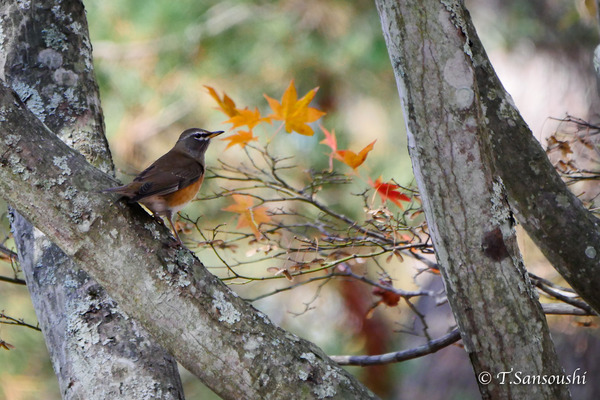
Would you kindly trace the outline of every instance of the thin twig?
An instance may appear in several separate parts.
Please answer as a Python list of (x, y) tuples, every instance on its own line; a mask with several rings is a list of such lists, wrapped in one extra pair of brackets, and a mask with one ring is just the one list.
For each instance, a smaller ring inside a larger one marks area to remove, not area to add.
[(302, 285), (317, 281), (334, 278), (335, 277), (345, 277), (355, 279), (363, 282), (372, 286), (380, 288), (384, 290), (392, 292), (406, 299), (419, 296), (431, 296), (433, 292), (425, 291), (407, 291), (382, 284), (371, 280), (364, 276), (353, 273), (349, 271), (347, 272), (333, 272), (323, 275), (310, 278), (304, 281), (268, 292), (251, 299), (246, 299), (247, 301), (252, 302), (287, 291), (291, 290)]
[(531, 280), (534, 285), (545, 293), (563, 302), (571, 305), (575, 307), (579, 308), (592, 315), (598, 315), (587, 303), (582, 300), (576, 299), (563, 294), (559, 290), (567, 291), (562, 288), (560, 289), (555, 289), (550, 282), (536, 276), (532, 274), (529, 274)]
[(330, 356), (331, 359), (341, 365), (351, 365), (364, 366), (379, 365), (400, 362), (421, 357), (430, 354), (434, 353), (456, 342), (460, 339), (460, 331), (456, 329), (440, 338), (427, 342), (426, 344), (412, 349), (372, 356)]
[(4, 253), (6, 255), (12, 260), (17, 260), (18, 258), (18, 257), (17, 253), (12, 250), (8, 249), (8, 248), (1, 244), (0, 245), (0, 252)]
[[(460, 339), (460, 331), (456, 329), (446, 335), (438, 339), (428, 341), (425, 345), (417, 347), (412, 349), (378, 355), (364, 356), (330, 356), (331, 359), (341, 365), (371, 366), (378, 365), (401, 362), (425, 356), (436, 352), (456, 342)], [(542, 304), (545, 314), (574, 315), (593, 315), (579, 308), (565, 304), (547, 303)]]
[(546, 315), (569, 315), (592, 316), (598, 316), (594, 313), (590, 313), (578, 307), (563, 303), (542, 303), (542, 309)]
[(4, 276), (0, 276), (0, 281), (16, 284), (22, 285), (26, 285), (26, 281), (22, 279), (18, 278), (12, 278)]
[(38, 331), (42, 331), (39, 327), (39, 325), (35, 326), (27, 323), (23, 320), (14, 318), (7, 315), (2, 312), (0, 312), (0, 324), (13, 325), (21, 326), (29, 328)]

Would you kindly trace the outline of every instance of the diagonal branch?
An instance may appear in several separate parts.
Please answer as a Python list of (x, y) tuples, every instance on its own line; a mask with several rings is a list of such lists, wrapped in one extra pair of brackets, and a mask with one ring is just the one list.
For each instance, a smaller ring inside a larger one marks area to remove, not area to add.
[(0, 88), (0, 131), (7, 133), (0, 136), (0, 192), (4, 199), (33, 223), (103, 287), (128, 315), (140, 323), (186, 368), (197, 376), (216, 393), (225, 398), (291, 398), (302, 392), (315, 397), (325, 390), (329, 397), (343, 399), (375, 397), (352, 376), (334, 363), (316, 346), (292, 335), (273, 325), (267, 317), (243, 301), (207, 270), (191, 252), (169, 246), (170, 235), (164, 226), (160, 226), (140, 208), (127, 206), (108, 195), (101, 195), (97, 191), (115, 184), (112, 178), (93, 167), (80, 155), (61, 142), (26, 109), (10, 89), (2, 84)]

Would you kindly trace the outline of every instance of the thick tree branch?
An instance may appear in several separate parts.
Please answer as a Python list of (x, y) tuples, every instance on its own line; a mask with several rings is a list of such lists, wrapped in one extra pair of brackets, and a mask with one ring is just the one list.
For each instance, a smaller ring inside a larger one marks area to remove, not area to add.
[(103, 286), (127, 314), (144, 326), (183, 366), (202, 379), (204, 383), (224, 398), (275, 398), (308, 397), (349, 399), (374, 397), (371, 393), (312, 344), (283, 331), (233, 293), (204, 267), (189, 251), (167, 245), (173, 241), (167, 229), (159, 225), (139, 207), (125, 205), (113, 196), (99, 194), (97, 190), (115, 185), (114, 179), (89, 165), (82, 156), (70, 149), (35, 119), (10, 90), (3, 85), (0, 89), (0, 130), (6, 133), (0, 137), (0, 193), (15, 208), (26, 217)]

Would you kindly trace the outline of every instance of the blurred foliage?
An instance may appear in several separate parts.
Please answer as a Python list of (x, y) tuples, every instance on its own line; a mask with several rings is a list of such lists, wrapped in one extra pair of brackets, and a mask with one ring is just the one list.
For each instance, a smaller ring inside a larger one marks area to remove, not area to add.
[(466, 0), (466, 6), (473, 12), (475, 20), (480, 20), (479, 26), (485, 25), (486, 29), (480, 32), (484, 43), (511, 49), (524, 42), (528, 42), (540, 49), (561, 53), (583, 48), (592, 49), (598, 44), (598, 23), (596, 19), (596, 0), (531, 0), (527, 1), (515, 0)]
[[(318, 85), (317, 106), (330, 114), (329, 122), (336, 130), (344, 147), (355, 138), (387, 138), (402, 157), (394, 159), (409, 170), (403, 136), (404, 125), (398, 108), (387, 105), (399, 104), (393, 76), (375, 8), (371, 1), (301, 1), (297, 0), (252, 2), (248, 1), (183, 1), (167, 5), (163, 2), (144, 2), (137, 0), (124, 3), (116, 1), (94, 2), (87, 4), (98, 79), (100, 85), (108, 133), (118, 158), (135, 161), (136, 170), (162, 151), (167, 143), (171, 143), (182, 128), (192, 126), (218, 127), (223, 118), (215, 113), (203, 85), (209, 85), (226, 92), (243, 104), (264, 104), (263, 93), (276, 97), (282, 91), (294, 77), (300, 93)], [(286, 145), (295, 151), (304, 150), (303, 157), (315, 154), (318, 141), (299, 138)], [(158, 134), (165, 134), (169, 137), (156, 150), (148, 150), (146, 139), (151, 138)], [(141, 150), (153, 153), (140, 155)], [(385, 142), (380, 144), (381, 149), (386, 148)]]
[[(38, 331), (27, 328), (0, 324), (0, 339), (15, 347), (8, 350), (0, 347), (0, 399), (15, 400), (60, 399), (58, 386), (42, 334)], [(24, 320), (35, 325), (36, 318), (27, 289), (23, 286), (0, 282), (0, 310), (12, 317)], [(0, 275), (12, 277), (13, 271), (9, 263), (0, 261)]]

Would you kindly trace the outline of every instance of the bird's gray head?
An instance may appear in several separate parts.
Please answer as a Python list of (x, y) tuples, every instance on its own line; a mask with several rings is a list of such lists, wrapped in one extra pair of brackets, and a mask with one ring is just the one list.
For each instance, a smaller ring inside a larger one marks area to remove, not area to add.
[(191, 128), (183, 131), (174, 147), (179, 147), (184, 151), (193, 157), (198, 159), (202, 159), (209, 145), (211, 139), (223, 133), (225, 131), (215, 131), (213, 132), (198, 128)]

